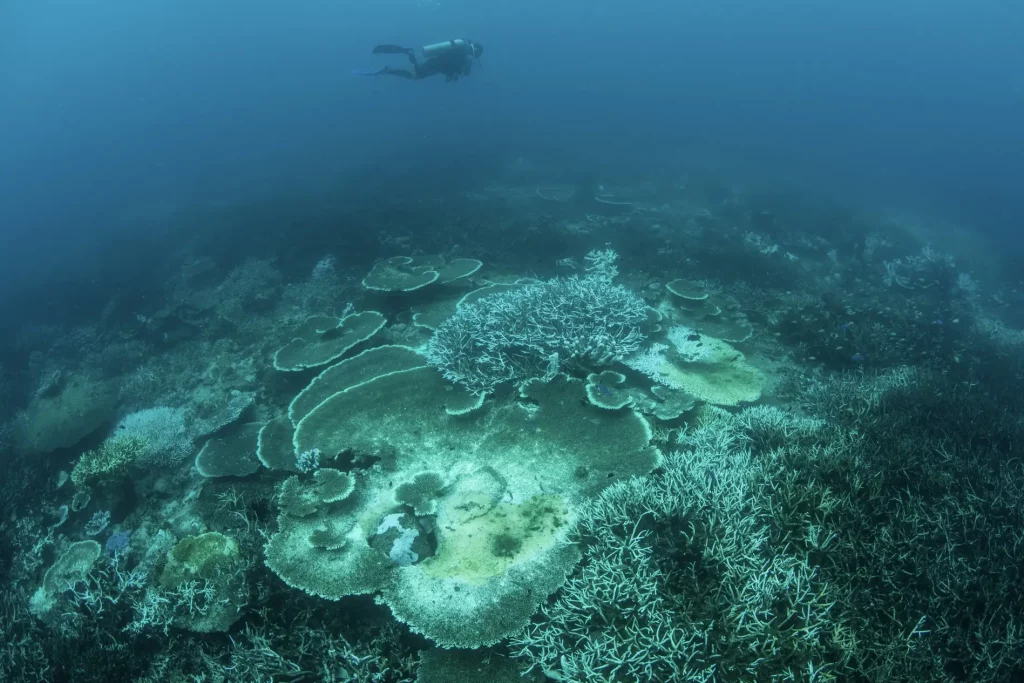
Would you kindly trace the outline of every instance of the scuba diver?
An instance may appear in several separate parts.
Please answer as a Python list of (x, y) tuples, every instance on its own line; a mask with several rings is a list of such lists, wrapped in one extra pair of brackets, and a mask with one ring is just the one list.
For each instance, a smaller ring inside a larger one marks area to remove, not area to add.
[(412, 80), (420, 80), (438, 74), (443, 74), (448, 83), (470, 74), (474, 60), (478, 61), (483, 52), (482, 45), (471, 40), (455, 39), (416, 48), (407, 48), (396, 45), (378, 45), (373, 50), (373, 54), (405, 54), (412, 65), (412, 69), (398, 69), (387, 67), (368, 72), (355, 72), (359, 75), (391, 75)]

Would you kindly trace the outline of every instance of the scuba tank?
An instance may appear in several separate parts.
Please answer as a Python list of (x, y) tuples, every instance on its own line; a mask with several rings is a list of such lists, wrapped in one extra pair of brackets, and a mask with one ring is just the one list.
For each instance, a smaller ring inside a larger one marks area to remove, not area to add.
[(475, 54), (469, 41), (462, 39), (455, 39), (424, 46), (421, 49), (423, 56), (427, 59), (444, 56), (452, 52), (459, 52), (471, 55)]

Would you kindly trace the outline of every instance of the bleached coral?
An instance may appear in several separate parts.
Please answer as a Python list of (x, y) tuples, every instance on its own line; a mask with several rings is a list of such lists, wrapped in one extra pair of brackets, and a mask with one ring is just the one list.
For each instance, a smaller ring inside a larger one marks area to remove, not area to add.
[(590, 366), (606, 365), (638, 351), (645, 336), (641, 328), (648, 318), (644, 301), (625, 288), (614, 284), (603, 277), (589, 275), (585, 277), (561, 278), (525, 286), (485, 297), (459, 308), (456, 314), (440, 325), (427, 346), (428, 361), (443, 372), (445, 378), (476, 392), (492, 392), (497, 385), (507, 382), (517, 384), (549, 374), (551, 359), (557, 354), (559, 362)]
[(184, 461), (192, 453), (193, 445), (186, 426), (186, 411), (182, 408), (174, 408), (161, 406), (138, 411), (125, 416), (113, 431), (115, 435), (137, 437), (147, 442), (147, 448), (142, 458), (148, 463), (156, 465), (175, 465)]
[(615, 264), (619, 258), (617, 252), (611, 249), (593, 250), (588, 253), (585, 258), (585, 269), (588, 274), (604, 279), (610, 282), (618, 275), (618, 269)]

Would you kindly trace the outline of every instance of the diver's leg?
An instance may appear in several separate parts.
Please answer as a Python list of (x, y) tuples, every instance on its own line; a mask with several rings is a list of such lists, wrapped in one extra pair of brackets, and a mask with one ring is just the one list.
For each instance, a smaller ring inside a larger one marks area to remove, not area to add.
[(373, 48), (373, 54), (407, 54), (411, 57), (414, 51), (410, 48), (406, 48), (398, 45), (384, 44), (386, 45), (379, 45)]
[(386, 66), (380, 73), (383, 75), (391, 75), (412, 80), (417, 80), (417, 74), (410, 70), (404, 69), (394, 69)]
[(411, 71), (403, 69), (393, 69), (389, 67), (385, 67), (372, 71), (353, 70), (353, 75), (364, 76), (368, 76), (391, 75), (412, 80), (416, 80), (417, 76)]

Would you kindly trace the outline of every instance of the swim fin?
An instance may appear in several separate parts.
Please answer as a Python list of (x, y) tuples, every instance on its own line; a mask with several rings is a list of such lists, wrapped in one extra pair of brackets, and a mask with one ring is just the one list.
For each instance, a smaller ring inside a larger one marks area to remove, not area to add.
[(385, 73), (386, 69), (368, 70), (363, 70), (353, 69), (351, 74), (358, 76), (371, 76), (380, 75)]
[(402, 54), (411, 55), (413, 51), (411, 48), (406, 48), (398, 45), (386, 44), (374, 47), (372, 53), (375, 54)]

